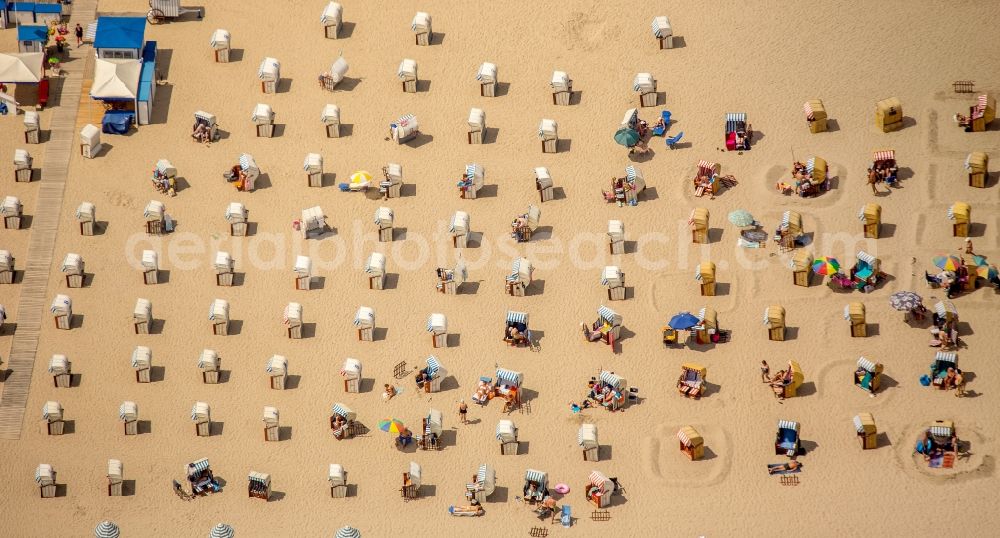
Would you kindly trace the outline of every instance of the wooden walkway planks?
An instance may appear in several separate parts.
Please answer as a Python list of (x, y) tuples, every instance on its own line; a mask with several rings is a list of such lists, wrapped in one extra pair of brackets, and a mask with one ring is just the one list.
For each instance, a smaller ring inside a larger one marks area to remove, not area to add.
[[(75, 137), (79, 98), (84, 73), (92, 64), (93, 49), (89, 47), (72, 48), (68, 54), (78, 60), (63, 64), (64, 77), (58, 106), (53, 112), (50, 123), (49, 138), (45, 145), (44, 162), (30, 234), (24, 277), (21, 282), (16, 333), (13, 337), (6, 367), (9, 371), (0, 398), (0, 439), (19, 440), (28, 397), (42, 322), (48, 319), (47, 287), (53, 260), (53, 253), (59, 224), (68, 169)], [(97, 0), (76, 0), (73, 4), (73, 12), (68, 26), (72, 28), (77, 22), (84, 26), (96, 19)]]

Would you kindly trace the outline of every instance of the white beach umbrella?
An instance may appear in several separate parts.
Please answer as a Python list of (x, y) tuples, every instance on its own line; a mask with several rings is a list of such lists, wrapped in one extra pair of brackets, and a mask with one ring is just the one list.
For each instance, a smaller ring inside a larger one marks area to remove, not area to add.
[(360, 532), (356, 529), (350, 526), (345, 526), (336, 532), (335, 538), (360, 538), (361, 536)]
[(212, 530), (208, 538), (233, 538), (235, 534), (234, 530), (230, 525), (223, 523), (218, 523)]
[(104, 520), (94, 529), (94, 536), (97, 538), (120, 538), (120, 531), (117, 525), (110, 521)]

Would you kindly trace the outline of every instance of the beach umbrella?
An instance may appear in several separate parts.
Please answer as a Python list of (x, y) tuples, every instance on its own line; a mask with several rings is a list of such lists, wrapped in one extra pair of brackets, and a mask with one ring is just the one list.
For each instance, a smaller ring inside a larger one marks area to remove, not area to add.
[(94, 530), (94, 536), (97, 538), (119, 538), (120, 534), (120, 530), (116, 524), (110, 521), (104, 520)]
[(892, 294), (889, 298), (890, 305), (895, 309), (899, 311), (908, 311), (914, 309), (922, 304), (922, 297), (911, 291), (901, 291)]
[(337, 531), (334, 538), (360, 538), (361, 536), (360, 532), (356, 529), (350, 526), (345, 526)]
[(980, 265), (977, 269), (978, 276), (988, 280), (992, 280), (998, 277), (998, 268), (993, 265)]
[(700, 320), (695, 316), (688, 312), (682, 312), (670, 318), (668, 324), (671, 328), (677, 330), (687, 330), (699, 324)]
[(349, 179), (353, 187), (364, 187), (369, 185), (372, 179), (371, 174), (367, 171), (362, 170), (354, 172)]
[(739, 209), (728, 213), (728, 220), (734, 225), (738, 227), (746, 227), (753, 226), (756, 222), (753, 216), (747, 210)]
[(973, 261), (976, 266), (984, 266), (989, 265), (985, 256), (977, 255), (973, 255), (972, 258)]
[(402, 422), (394, 418), (381, 420), (378, 424), (379, 429), (385, 432), (398, 434), (405, 430), (405, 426)]
[(227, 524), (223, 523), (218, 523), (212, 530), (210, 533), (209, 538), (233, 538), (235, 534), (234, 529)]
[(837, 273), (840, 269), (839, 263), (835, 258), (827, 257), (820, 257), (815, 260), (812, 266), (813, 272), (822, 275), (831, 275)]
[(626, 147), (632, 147), (636, 145), (640, 139), (639, 134), (636, 130), (626, 127), (622, 127), (614, 134), (614, 140), (619, 144)]
[(933, 262), (935, 266), (943, 270), (950, 271), (955, 271), (962, 267), (962, 262), (960, 258), (952, 255), (943, 255), (934, 257)]

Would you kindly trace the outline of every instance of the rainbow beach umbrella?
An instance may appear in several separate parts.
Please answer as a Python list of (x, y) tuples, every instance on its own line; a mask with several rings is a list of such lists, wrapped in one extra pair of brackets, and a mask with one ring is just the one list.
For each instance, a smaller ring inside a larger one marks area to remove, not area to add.
[(947, 271), (956, 271), (963, 266), (960, 258), (952, 255), (941, 255), (933, 258), (933, 264), (940, 269)]
[(978, 276), (985, 279), (990, 280), (997, 278), (998, 274), (998, 268), (993, 265), (982, 265), (976, 268), (976, 272)]
[(813, 262), (812, 269), (814, 273), (822, 275), (832, 275), (840, 271), (840, 264), (835, 258), (827, 257), (820, 257)]
[(372, 179), (371, 174), (367, 171), (361, 170), (353, 173), (350, 177), (350, 183), (352, 189), (356, 189), (366, 187), (371, 183)]
[(400, 420), (393, 418), (382, 420), (378, 423), (379, 429), (384, 432), (398, 434), (403, 432), (406, 428), (404, 424)]

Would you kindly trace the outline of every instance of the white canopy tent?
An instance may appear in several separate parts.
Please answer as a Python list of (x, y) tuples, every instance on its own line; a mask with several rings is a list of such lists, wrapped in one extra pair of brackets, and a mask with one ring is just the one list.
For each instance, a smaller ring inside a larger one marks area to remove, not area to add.
[(0, 82), (7, 83), (38, 83), (43, 77), (43, 61), (44, 53), (40, 52), (32, 52), (30, 53), (0, 53)]
[(90, 94), (93, 99), (136, 99), (138, 92), (140, 73), (142, 65), (141, 61), (132, 59), (99, 59), (95, 60), (94, 80)]

